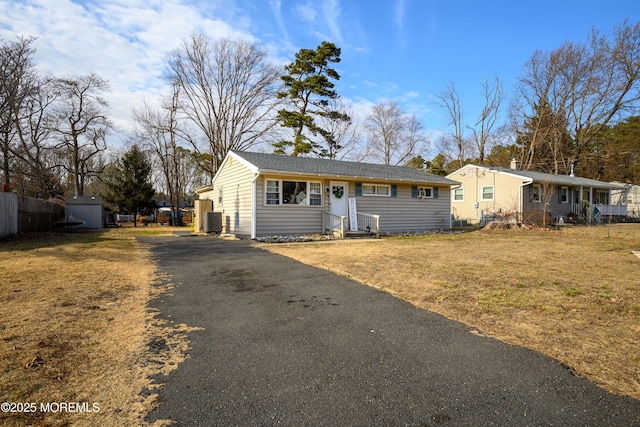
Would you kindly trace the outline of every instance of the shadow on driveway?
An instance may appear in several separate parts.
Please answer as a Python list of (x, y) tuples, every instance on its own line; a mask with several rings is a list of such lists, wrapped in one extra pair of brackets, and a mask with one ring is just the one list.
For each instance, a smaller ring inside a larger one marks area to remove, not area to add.
[(190, 356), (169, 376), (155, 379), (165, 384), (159, 391), (159, 406), (148, 415), (147, 420), (170, 419), (180, 426), (205, 425), (369, 426), (378, 425), (457, 426), (488, 425), (603, 426), (640, 425), (640, 401), (611, 394), (574, 375), (555, 360), (525, 349), (469, 333), (462, 324), (413, 306), (390, 295), (333, 274), (260, 249), (245, 241), (227, 241), (212, 237), (145, 237), (139, 239), (150, 246), (162, 271), (170, 275), (172, 293), (149, 303), (166, 319), (203, 329), (190, 333)]

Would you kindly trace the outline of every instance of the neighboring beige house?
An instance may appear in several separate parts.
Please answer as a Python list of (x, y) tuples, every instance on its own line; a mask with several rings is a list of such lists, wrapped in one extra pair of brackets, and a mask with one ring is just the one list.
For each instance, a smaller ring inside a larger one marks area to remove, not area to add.
[[(630, 218), (636, 220), (640, 219), (640, 186), (636, 185), (629, 184), (625, 184), (618, 182), (613, 182), (613, 184), (625, 185), (628, 190), (626, 194), (627, 214)], [(616, 204), (618, 203), (623, 205), (624, 201), (620, 200), (626, 196), (623, 194), (613, 196), (612, 203)]]
[(459, 184), (455, 181), (408, 167), (393, 166), (238, 151), (231, 151), (223, 161), (209, 188), (203, 188), (199, 193), (199, 199), (210, 199), (213, 203), (212, 210), (222, 214), (223, 231), (245, 239), (276, 235), (330, 233), (343, 237), (350, 231), (368, 232), (378, 235), (382, 232), (424, 231), (450, 228), (451, 188)]
[(514, 160), (509, 168), (501, 168), (467, 165), (448, 175), (447, 178), (461, 182), (460, 186), (452, 188), (452, 219), (484, 224), (489, 219), (499, 219), (518, 222), (533, 223), (542, 223), (544, 214), (546, 223), (563, 218), (563, 220), (574, 219), (590, 222), (605, 216), (627, 216), (626, 197), (619, 197), (626, 194), (627, 189), (624, 185), (609, 183), (567, 175), (559, 175), (530, 171), (519, 170), (518, 163)]

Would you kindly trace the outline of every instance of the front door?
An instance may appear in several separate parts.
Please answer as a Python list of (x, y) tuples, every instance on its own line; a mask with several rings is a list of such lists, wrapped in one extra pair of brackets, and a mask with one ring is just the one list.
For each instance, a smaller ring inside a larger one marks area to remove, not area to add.
[[(333, 214), (346, 217), (348, 220), (348, 183), (344, 182), (330, 181), (330, 210)], [(346, 219), (344, 225), (346, 229), (348, 223)]]

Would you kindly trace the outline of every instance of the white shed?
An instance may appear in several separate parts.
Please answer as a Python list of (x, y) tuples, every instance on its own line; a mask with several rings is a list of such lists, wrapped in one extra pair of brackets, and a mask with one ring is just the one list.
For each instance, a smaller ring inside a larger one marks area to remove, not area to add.
[(68, 196), (65, 202), (65, 213), (68, 217), (70, 215), (85, 222), (81, 227), (98, 229), (103, 227), (103, 214), (102, 197), (98, 196)]

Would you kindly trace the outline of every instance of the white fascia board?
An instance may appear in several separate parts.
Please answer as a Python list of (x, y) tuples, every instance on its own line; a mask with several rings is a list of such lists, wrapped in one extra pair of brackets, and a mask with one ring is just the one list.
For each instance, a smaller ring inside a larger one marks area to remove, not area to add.
[(258, 168), (254, 165), (241, 157), (230, 151), (227, 154), (227, 155), (218, 169), (212, 180), (212, 185), (216, 180), (218, 176), (221, 172), (229, 159), (229, 158), (233, 158), (238, 161), (246, 167), (255, 174), (259, 172)]
[(448, 175), (445, 176), (445, 178), (454, 180), (453, 179), (454, 176), (459, 174), (464, 170), (466, 170), (472, 168), (483, 169), (487, 169), (484, 167), (471, 164), (468, 164), (464, 166), (453, 172)]
[(451, 187), (459, 185), (461, 184), (455, 180), (453, 183), (445, 183), (428, 180), (421, 180), (397, 178), (386, 178), (382, 177), (378, 178), (367, 176), (347, 175), (333, 174), (313, 173), (297, 172), (282, 170), (275, 170), (263, 169), (259, 171), (263, 175), (277, 175), (295, 177), (310, 178), (308, 179), (320, 178), (334, 180), (343, 180), (350, 181), (357, 180), (365, 182), (377, 183), (384, 182), (400, 184), (404, 184), (409, 183), (436, 186), (447, 186)]
[(246, 167), (253, 173), (258, 173), (260, 172), (257, 166), (256, 166), (240, 156), (235, 153), (231, 151), (230, 151), (225, 159), (225, 161), (226, 161), (228, 157), (232, 157), (236, 160), (238, 161)]
[(524, 181), (522, 182), (527, 184), (534, 183), (534, 179), (517, 173), (517, 171), (510, 172), (494, 170), (493, 169), (489, 169), (489, 171), (507, 176), (518, 178)]

